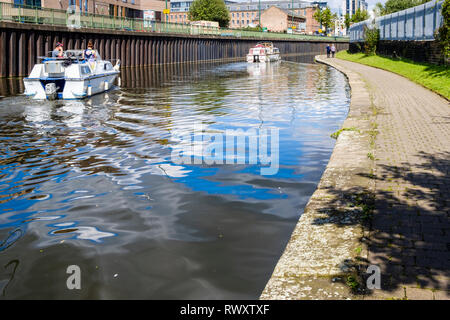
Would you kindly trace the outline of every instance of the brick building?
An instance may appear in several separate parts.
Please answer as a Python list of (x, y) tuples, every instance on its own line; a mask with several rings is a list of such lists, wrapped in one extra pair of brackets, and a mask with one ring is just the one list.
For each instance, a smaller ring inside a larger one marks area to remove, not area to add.
[[(318, 6), (322, 7), (326, 6), (327, 2), (309, 2), (301, 0), (285, 0), (283, 1), (264, 1), (242, 2), (224, 1), (230, 13), (230, 28), (238, 28), (255, 27), (259, 25), (259, 14), (262, 14), (271, 7), (277, 7), (283, 10), (288, 14), (298, 15), (306, 18), (306, 22), (297, 17), (293, 21), (300, 21), (296, 27), (296, 31), (304, 33), (311, 34), (320, 29), (320, 24), (312, 17)], [(169, 22), (174, 23), (189, 23), (188, 14), (190, 6), (194, 0), (172, 0), (170, 3), (170, 9)], [(272, 25), (276, 22), (267, 22)]]
[(26, 5), (47, 8), (66, 10), (70, 6), (75, 6), (82, 12), (92, 13), (119, 17), (142, 18), (144, 10), (152, 10), (156, 12), (155, 17), (160, 17), (161, 19), (163, 9), (165, 8), (165, 0), (3, 0), (1, 1), (13, 3), (17, 5)]
[(285, 32), (288, 28), (292, 28), (297, 29), (300, 24), (306, 22), (306, 17), (302, 16), (299, 14), (288, 11), (284, 9), (281, 9), (275, 6), (271, 6), (261, 14), (261, 26), (266, 27), (268, 31), (277, 32)]
[(230, 28), (237, 28), (254, 27), (259, 25), (259, 12), (262, 14), (271, 7), (274, 6), (290, 13), (306, 17), (306, 21), (301, 23), (297, 27), (296, 29), (305, 33), (311, 34), (320, 28), (319, 24), (313, 17), (314, 12), (316, 11), (318, 7), (325, 8), (328, 2), (310, 2), (302, 0), (282, 0), (280, 1), (261, 1), (260, 3), (257, 1), (237, 3), (232, 3), (227, 5), (230, 12)]

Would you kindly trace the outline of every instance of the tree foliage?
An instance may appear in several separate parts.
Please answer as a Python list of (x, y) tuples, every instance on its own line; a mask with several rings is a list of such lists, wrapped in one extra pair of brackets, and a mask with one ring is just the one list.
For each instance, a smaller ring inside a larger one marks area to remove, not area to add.
[(240, 29), (240, 30), (247, 31), (251, 31), (255, 32), (253, 31), (261, 32), (263, 31), (261, 27), (258, 25), (254, 27), (248, 26), (241, 28)]
[(441, 27), (440, 27), (438, 31), (437, 40), (439, 41), (442, 51), (443, 54), (445, 58), (450, 58), (450, 0), (445, 0), (442, 7), (442, 11), (443, 23)]
[(364, 26), (364, 50), (366, 55), (372, 55), (376, 54), (376, 50), (379, 40), (380, 34), (378, 29), (373, 26), (370, 29), (368, 26)]
[(344, 22), (346, 29), (350, 29), (349, 28), (352, 22), (350, 15), (348, 14), (349, 13), (345, 14)]
[(354, 23), (355, 23), (359, 22), (364, 21), (370, 18), (370, 17), (369, 13), (365, 10), (361, 10), (358, 8), (355, 13), (351, 18), (351, 22)]
[(190, 7), (189, 14), (189, 20), (194, 21), (204, 20), (209, 21), (217, 21), (221, 27), (228, 27), (230, 20), (229, 12), (223, 0), (194, 0)]
[(333, 25), (335, 20), (337, 19), (337, 15), (332, 13), (329, 7), (327, 7), (323, 10), (320, 9), (320, 6), (314, 13), (313, 18), (321, 24), (327, 33), (329, 27), (330, 28)]
[(400, 11), (428, 2), (430, 0), (387, 0), (383, 7), (383, 4), (379, 2), (375, 5), (375, 12), (377, 16), (387, 15), (388, 14)]

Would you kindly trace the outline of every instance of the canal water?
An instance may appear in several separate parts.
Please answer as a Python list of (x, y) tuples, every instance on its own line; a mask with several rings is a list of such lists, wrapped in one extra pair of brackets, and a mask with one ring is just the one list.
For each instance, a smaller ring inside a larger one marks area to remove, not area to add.
[[(82, 101), (30, 101), (19, 93), (23, 91), (21, 80), (1, 80), (0, 103), (0, 298), (47, 298), (202, 299), (254, 299), (259, 297), (289, 239), (290, 235), (308, 200), (314, 191), (330, 157), (335, 141), (329, 136), (342, 125), (349, 108), (349, 87), (343, 75), (328, 66), (284, 61), (266, 66), (250, 65), (246, 63), (175, 65), (149, 69), (126, 69), (122, 75), (122, 88)], [(272, 175), (261, 175), (261, 163), (229, 164), (175, 163), (172, 153), (180, 147), (179, 133), (189, 134), (192, 125), (201, 123), (205, 131), (222, 134), (229, 129), (260, 132), (270, 129), (278, 133), (278, 170)], [(81, 272), (81, 290), (69, 290), (67, 267), (77, 265)]]

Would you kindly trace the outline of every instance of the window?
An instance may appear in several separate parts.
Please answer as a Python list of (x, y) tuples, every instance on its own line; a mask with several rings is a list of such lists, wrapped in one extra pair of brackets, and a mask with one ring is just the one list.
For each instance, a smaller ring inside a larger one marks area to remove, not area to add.
[(111, 63), (109, 62), (108, 62), (104, 64), (104, 70), (109, 71), (113, 70), (113, 67)]
[(89, 66), (82, 66), (81, 69), (82, 74), (89, 74), (91, 73), (90, 68)]
[(36, 7), (41, 7), (41, 0), (14, 0), (14, 5), (15, 7), (20, 6), (24, 6), (22, 5)]

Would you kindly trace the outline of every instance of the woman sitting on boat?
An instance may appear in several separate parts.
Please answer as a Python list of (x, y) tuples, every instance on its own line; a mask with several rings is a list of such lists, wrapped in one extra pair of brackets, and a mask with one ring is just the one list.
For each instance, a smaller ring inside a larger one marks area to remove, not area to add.
[(59, 58), (63, 57), (64, 53), (63, 48), (63, 44), (59, 42), (58, 41), (55, 48), (52, 52), (52, 57), (55, 58)]
[(95, 64), (97, 56), (96, 57), (96, 52), (93, 48), (93, 44), (91, 40), (88, 42), (87, 49), (83, 52), (84, 60), (85, 58), (88, 62), (92, 71), (95, 69)]

